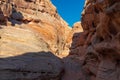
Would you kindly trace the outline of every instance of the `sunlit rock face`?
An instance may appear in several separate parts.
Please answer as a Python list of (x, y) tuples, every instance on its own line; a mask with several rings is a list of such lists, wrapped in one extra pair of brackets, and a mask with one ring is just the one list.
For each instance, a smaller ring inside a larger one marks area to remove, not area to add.
[(60, 80), (62, 76), (63, 72), (63, 64), (61, 60), (61, 59), (54, 55), (60, 55), (64, 50), (65, 40), (68, 34), (70, 29), (67, 24), (58, 14), (56, 9), (49, 0), (0, 0), (0, 80)]
[[(16, 55), (28, 52), (46, 51), (50, 51), (56, 54), (58, 54), (62, 53), (65, 42), (65, 39), (67, 34), (66, 29), (67, 31), (71, 30), (69, 29), (67, 24), (58, 14), (56, 9), (49, 0), (1, 0), (0, 3), (0, 22), (2, 30), (1, 28), (0, 32), (1, 40), (0, 39), (1, 44), (0, 48), (1, 54), (0, 54), (1, 56)], [(9, 55), (6, 55), (7, 54)]]
[[(81, 23), (84, 31), (85, 32), (79, 33), (81, 35), (76, 38), (76, 40), (73, 36), (73, 42), (77, 43), (75, 44), (73, 44), (72, 47), (73, 48), (77, 49), (75, 53), (75, 51), (71, 52), (71, 55), (77, 55), (77, 57), (79, 56), (81, 64), (82, 64), (82, 70), (84, 70), (83, 73), (86, 73), (87, 80), (119, 80), (120, 78), (120, 7), (120, 1), (118, 0), (86, 0), (85, 7), (82, 14), (82, 19)], [(80, 45), (75, 45), (78, 44)], [(77, 42), (78, 41), (80, 42)], [(78, 47), (75, 47), (76, 46)]]

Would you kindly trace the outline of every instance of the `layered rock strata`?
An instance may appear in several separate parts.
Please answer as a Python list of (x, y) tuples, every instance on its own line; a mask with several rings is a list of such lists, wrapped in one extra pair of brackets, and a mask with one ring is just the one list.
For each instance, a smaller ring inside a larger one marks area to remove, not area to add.
[[(56, 9), (49, 0), (1, 0), (0, 3), (0, 20), (1, 28), (4, 28), (0, 30), (1, 41), (0, 39), (1, 44), (0, 49), (1, 49), (1, 53), (0, 55), (12, 54), (13, 54), (14, 51), (14, 54), (24, 53), (32, 51), (32, 52), (41, 51), (50, 51), (56, 54), (58, 54), (62, 53), (66, 37), (67, 33), (66, 30), (69, 31), (69, 29), (67, 23), (57, 14), (57, 10)], [(25, 48), (27, 49), (24, 49)]]
[(0, 0), (0, 80), (61, 80), (63, 72), (63, 64), (61, 60), (56, 56), (54, 55), (59, 55), (63, 52), (66, 36), (67, 36), (70, 29), (67, 24), (58, 14), (56, 9), (49, 0)]

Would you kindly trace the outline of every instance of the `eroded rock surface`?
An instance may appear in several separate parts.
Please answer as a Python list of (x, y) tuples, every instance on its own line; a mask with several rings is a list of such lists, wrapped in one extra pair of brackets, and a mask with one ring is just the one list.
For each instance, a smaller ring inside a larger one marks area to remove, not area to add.
[[(0, 30), (0, 80), (120, 80), (120, 7), (120, 0), (86, 0), (84, 10), (82, 14), (82, 18), (81, 23), (79, 22), (75, 23), (73, 28), (70, 30), (67, 25), (57, 13), (56, 9), (50, 2), (50, 0), (0, 0), (0, 25), (1, 23)], [(69, 51), (70, 52), (69, 56), (65, 57), (62, 60), (52, 54), (58, 54), (62, 53), (67, 55)]]
[[(54, 55), (60, 55), (64, 50), (64, 46), (66, 37), (68, 34), (70, 29), (67, 24), (58, 14), (56, 9), (49, 0), (0, 0), (0, 80), (61, 80), (63, 72), (63, 64), (61, 60), (56, 56)], [(67, 32), (64, 31), (68, 30), (67, 31)]]
[[(34, 49), (35, 48), (37, 49), (36, 51), (41, 51), (48, 50), (56, 54), (58, 54), (62, 53), (65, 42), (66, 36), (69, 33), (65, 32), (66, 30), (69, 31), (69, 29), (67, 23), (59, 16), (57, 12), (56, 7), (54, 7), (50, 1), (51, 0), (1, 0), (0, 3), (0, 19), (2, 30), (0, 30), (1, 34), (0, 33), (1, 39), (1, 44), (0, 48), (2, 52), (4, 51), (5, 47), (5, 46), (13, 48), (13, 49), (7, 48), (6, 53), (11, 54), (13, 54), (13, 52), (17, 54), (19, 53), (19, 51), (24, 53), (29, 52), (30, 45), (32, 48), (33, 46), (33, 52), (35, 51)], [(47, 48), (46, 48), (41, 44), (45, 44)], [(26, 46), (26, 50), (22, 48)], [(16, 45), (16, 46), (14, 45), (15, 43)], [(15, 46), (16, 49), (14, 49)], [(30, 52), (32, 50), (31, 48)], [(14, 38), (14, 43), (13, 41)], [(36, 44), (33, 43), (35, 42)], [(27, 48), (28, 46), (28, 50)], [(13, 27), (15, 28), (12, 28)], [(32, 44), (29, 44), (30, 43)], [(34, 46), (35, 45), (37, 46)]]
[[(73, 36), (73, 42), (77, 43), (72, 45), (73, 46), (71, 47), (76, 49), (76, 52), (72, 50), (71, 55), (77, 55), (80, 57), (80, 61), (82, 65), (82, 68), (86, 74), (86, 77), (88, 77), (88, 80), (119, 80), (120, 78), (120, 57), (120, 7), (120, 1), (118, 0), (86, 0), (85, 7), (85, 8), (82, 14), (82, 20), (81, 22), (84, 32), (78, 34), (80, 35), (74, 38)], [(76, 35), (76, 34), (77, 33), (73, 34)]]
[[(83, 29), (81, 25), (81, 22), (76, 22), (76, 23), (74, 23), (74, 25), (73, 25), (72, 29), (70, 30), (66, 40), (66, 43), (65, 43), (65, 50), (66, 52), (65, 53), (67, 53), (67, 55), (69, 55), (69, 53), (71, 54), (72, 53), (72, 50), (73, 52), (77, 50), (74, 50), (75, 48), (72, 48), (73, 46), (72, 45), (75, 44), (77, 46), (77, 44), (79, 44), (79, 42), (77, 42), (78, 40), (77, 41), (73, 41), (76, 40), (76, 38), (78, 38), (80, 32), (83, 32)], [(75, 34), (77, 35), (75, 36)], [(69, 49), (70, 47), (71, 49)], [(75, 37), (73, 38), (73, 37)], [(73, 40), (73, 39), (75, 39)], [(76, 43), (78, 43), (76, 44)], [(75, 34), (74, 33), (75, 33)]]

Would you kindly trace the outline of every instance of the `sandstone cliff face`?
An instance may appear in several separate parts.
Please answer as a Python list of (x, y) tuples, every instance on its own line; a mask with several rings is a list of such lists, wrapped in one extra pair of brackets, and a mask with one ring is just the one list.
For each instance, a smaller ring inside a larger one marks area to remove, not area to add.
[(83, 32), (83, 29), (81, 25), (81, 22), (78, 22), (74, 23), (74, 24), (67, 38), (66, 43), (67, 43), (71, 44), (72, 42), (72, 40), (74, 33), (78, 33)]
[[(83, 74), (84, 73), (86, 73), (86, 79), (84, 80), (120, 80), (120, 1), (118, 0), (86, 0), (85, 6), (84, 10), (82, 14), (82, 22), (81, 22), (84, 32), (80, 33), (79, 34), (78, 38), (74, 38), (73, 36), (73, 41), (77, 44), (72, 44), (72, 47), (80, 51), (76, 51), (76, 52), (71, 49), (71, 55), (79, 55), (80, 61), (82, 65)], [(83, 80), (85, 79), (80, 79)]]
[[(82, 29), (81, 22), (76, 22), (76, 23), (75, 22), (70, 32), (70, 30), (68, 36), (67, 37), (65, 45), (66, 45), (65, 50), (67, 51), (65, 53), (67, 53), (67, 55), (69, 55), (69, 53), (71, 53), (72, 50), (74, 52), (73, 50), (77, 48), (72, 48), (73, 46), (72, 45), (75, 44), (76, 45), (79, 44), (79, 42), (75, 41), (73, 39), (75, 39), (76, 40), (76, 38), (79, 38), (78, 35), (80, 32), (83, 32), (83, 28)], [(77, 35), (75, 36), (75, 34)], [(69, 48), (71, 48), (71, 50)], [(77, 50), (75, 50), (76, 52)], [(77, 43), (77, 44), (74, 43)], [(74, 33), (75, 33), (75, 34)], [(74, 37), (74, 38), (73, 37)]]
[[(63, 72), (63, 64), (61, 60), (56, 56), (54, 54), (58, 55), (63, 52), (64, 45), (65, 43), (66, 35), (68, 35), (70, 29), (69, 29), (67, 24), (66, 23), (58, 14), (55, 7), (54, 7), (50, 1), (51, 0), (0, 0), (0, 80), (60, 80)], [(68, 30), (67, 31), (67, 32), (64, 31)]]
[[(1, 26), (3, 29), (0, 30), (1, 34), (0, 33), (1, 39), (1, 45), (0, 50), (1, 48), (1, 53), (0, 55), (4, 55), (5, 53), (10, 55), (14, 54), (13, 53), (18, 55), (19, 54), (32, 51), (51, 51), (54, 53), (58, 54), (62, 53), (65, 41), (65, 38), (67, 34), (65, 31), (68, 29), (69, 32), (69, 29), (66, 23), (57, 13), (56, 9), (49, 0), (1, 0), (0, 3), (1, 8), (0, 9), (0, 20), (2, 25)], [(26, 49), (24, 48), (25, 46), (26, 48)]]
[[(82, 19), (81, 23), (79, 22), (75, 23), (71, 31), (65, 22), (61, 19), (57, 13), (56, 8), (51, 4), (49, 0), (1, 0), (0, 3), (1, 8), (0, 9), (0, 66), (0, 80), (120, 80), (120, 7), (120, 0), (86, 0), (85, 6), (84, 10), (82, 14)], [(65, 57), (62, 60), (53, 54), (58, 54), (62, 53), (67, 55), (69, 51), (70, 52), (69, 56)], [(70, 48), (70, 50), (67, 49)]]

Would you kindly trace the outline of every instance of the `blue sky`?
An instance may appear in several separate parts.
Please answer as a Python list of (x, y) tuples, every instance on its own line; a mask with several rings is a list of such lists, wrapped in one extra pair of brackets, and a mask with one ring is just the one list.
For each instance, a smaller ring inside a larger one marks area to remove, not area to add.
[(71, 26), (75, 23), (75, 22), (80, 21), (81, 16), (81, 12), (82, 12), (85, 0), (51, 0), (52, 2), (56, 7), (58, 12), (63, 19)]

